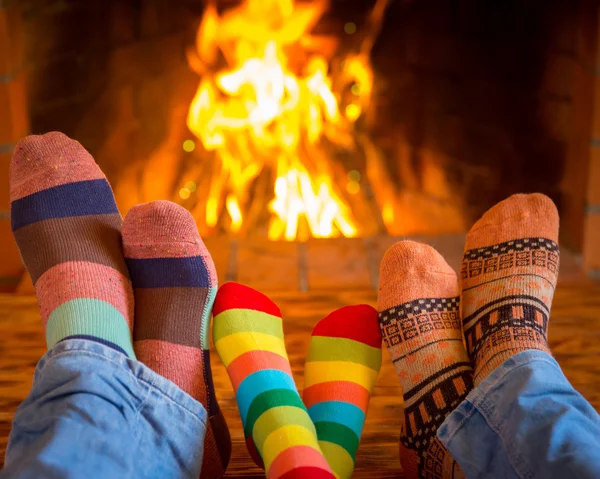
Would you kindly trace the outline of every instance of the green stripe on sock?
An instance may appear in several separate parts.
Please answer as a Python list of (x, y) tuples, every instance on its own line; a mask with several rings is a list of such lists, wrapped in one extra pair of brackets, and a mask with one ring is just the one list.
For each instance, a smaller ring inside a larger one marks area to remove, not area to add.
[(312, 432), (316, 436), (316, 430), (308, 414), (305, 409), (292, 406), (280, 406), (271, 408), (266, 411), (257, 419), (253, 428), (252, 435), (255, 444), (261, 456), (264, 442), (269, 435), (278, 428), (288, 425), (296, 425), (301, 426)]
[(308, 414), (305, 406), (297, 392), (289, 389), (273, 389), (259, 394), (252, 402), (248, 410), (246, 422), (244, 425), (244, 433), (245, 437), (249, 437), (252, 433), (255, 423), (260, 416), (268, 410), (275, 407), (285, 406), (289, 406), (302, 409)]
[(201, 322), (201, 342), (203, 350), (210, 350), (210, 337), (209, 333), (210, 329), (210, 319), (218, 287), (215, 285), (214, 287), (208, 288), (208, 295), (205, 304)]
[(382, 356), (380, 348), (375, 348), (360, 342), (351, 339), (334, 337), (316, 336), (312, 336), (307, 361), (342, 361), (360, 363), (378, 372), (381, 365)]
[(66, 337), (76, 335), (90, 335), (111, 342), (124, 350), (130, 358), (135, 358), (131, 340), (131, 333), (126, 321), (120, 312), (107, 302), (90, 298), (78, 298), (64, 303), (55, 309), (48, 318), (46, 329), (46, 335), (47, 345), (49, 349)]
[(316, 422), (315, 426), (317, 433), (318, 440), (337, 444), (346, 450), (354, 460), (360, 441), (352, 429), (338, 423), (332, 422)]
[(218, 315), (219, 321), (213, 321), (213, 340), (215, 344), (224, 337), (233, 334), (243, 332), (257, 332), (271, 335), (283, 340), (282, 320), (278, 317), (260, 311), (244, 309), (230, 309), (223, 312)]

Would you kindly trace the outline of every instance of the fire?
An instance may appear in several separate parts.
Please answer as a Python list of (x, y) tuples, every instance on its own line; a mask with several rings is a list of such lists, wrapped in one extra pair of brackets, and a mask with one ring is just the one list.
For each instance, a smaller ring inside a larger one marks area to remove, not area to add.
[[(240, 5), (220, 14), (214, 3), (208, 5), (198, 31), (195, 49), (189, 56), (190, 65), (201, 75), (201, 81), (188, 113), (187, 126), (201, 142), (204, 150), (214, 154), (217, 164), (213, 169), (205, 208), (205, 222), (214, 228), (225, 214), (229, 231), (239, 232), (248, 218), (251, 202), (256, 200), (256, 184), (260, 175), (269, 175), (272, 182), (268, 236), (272, 240), (311, 237), (357, 236), (360, 232), (359, 226), (343, 193), (333, 180), (333, 155), (328, 152), (338, 150), (353, 151), (355, 125), (368, 105), (373, 79), (368, 53), (349, 54), (341, 61), (333, 55), (337, 45), (335, 37), (313, 35), (312, 30), (328, 7), (326, 0), (296, 3), (292, 0), (244, 0)], [(334, 68), (334, 61), (343, 66)]]

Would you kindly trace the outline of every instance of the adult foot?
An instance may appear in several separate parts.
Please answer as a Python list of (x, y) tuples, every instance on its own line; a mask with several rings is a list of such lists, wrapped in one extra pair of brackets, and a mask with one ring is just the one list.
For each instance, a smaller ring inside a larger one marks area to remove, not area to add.
[(381, 264), (378, 303), (380, 329), (403, 389), (405, 421), (401, 431), (400, 444), (400, 460), (405, 473), (409, 478), (449, 478), (464, 477), (458, 465), (436, 437), (436, 432), (449, 413), (464, 400), (472, 386), (472, 368), (463, 344), (459, 313), (459, 294), (456, 274), (436, 250), (426, 245), (403, 240), (387, 250)]
[(228, 428), (215, 396), (210, 365), (209, 340), (209, 329), (211, 313), (217, 289), (217, 275), (212, 259), (201, 239), (194, 220), (190, 213), (182, 207), (167, 201), (155, 201), (132, 208), (126, 216), (123, 226), (123, 246), (135, 293), (135, 327), (133, 333), (135, 351), (138, 359), (160, 375), (170, 380), (206, 407), (209, 419), (205, 440), (201, 478), (217, 478), (224, 475), (231, 455), (231, 442)]
[(27, 270), (32, 278), (46, 331), (47, 347), (51, 348), (60, 341), (75, 338), (91, 340), (107, 345), (133, 358), (131, 331), (133, 323), (133, 296), (126, 265), (121, 250), (121, 217), (116, 206), (110, 185), (90, 154), (77, 142), (58, 132), (26, 137), (16, 146), (10, 166), (11, 226)]
[(534, 349), (550, 352), (547, 342), (547, 330), (551, 304), (557, 280), (559, 264), (558, 233), (559, 219), (556, 207), (548, 197), (540, 194), (520, 195), (512, 196), (493, 207), (473, 226), (467, 236), (460, 281), (464, 332), (468, 352), (474, 364), (474, 381), (477, 386), (498, 366), (508, 358), (522, 351)]

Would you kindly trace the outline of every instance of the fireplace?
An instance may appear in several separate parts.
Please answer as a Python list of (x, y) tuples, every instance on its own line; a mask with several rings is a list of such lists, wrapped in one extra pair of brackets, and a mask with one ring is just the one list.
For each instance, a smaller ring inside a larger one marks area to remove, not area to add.
[(122, 214), (139, 202), (168, 198), (191, 210), (203, 237), (265, 241), (265, 245), (323, 238), (430, 235), (464, 232), (482, 212), (511, 193), (541, 191), (553, 198), (562, 213), (562, 243), (579, 254), (590, 273), (600, 272), (600, 103), (597, 49), (597, 5), (592, 1), (365, 0), (357, 3), (339, 0), (111, 0), (0, 0), (0, 181), (0, 240), (4, 260), (0, 268), (0, 289), (14, 290), (24, 270), (10, 235), (7, 171), (13, 145), (25, 134), (59, 130), (80, 141), (91, 152), (110, 179)]

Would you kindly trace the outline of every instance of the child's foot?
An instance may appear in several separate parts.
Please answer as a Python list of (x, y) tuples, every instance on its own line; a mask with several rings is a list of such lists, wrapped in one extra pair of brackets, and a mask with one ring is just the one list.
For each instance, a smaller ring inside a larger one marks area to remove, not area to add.
[(77, 142), (58, 132), (38, 136), (30, 136), (22, 140), (15, 149), (10, 168), (11, 226), (26, 267), (33, 281), (45, 328), (48, 349), (63, 340), (76, 338), (92, 340), (109, 346), (133, 358), (134, 354), (131, 341), (131, 330), (133, 322), (133, 296), (126, 266), (121, 251), (121, 219), (110, 186), (101, 170), (87, 151)]
[(367, 304), (340, 308), (321, 320), (313, 330), (305, 367), (305, 386), (303, 398), (309, 414), (315, 426), (320, 447), (329, 464), (338, 478), (346, 479), (351, 477), (354, 467), (355, 455), (360, 441), (370, 396), (374, 387), (381, 364), (381, 334), (379, 330), (377, 311)]
[(289, 479), (297, 478), (334, 479), (333, 474), (319, 447), (315, 428), (298, 394), (289, 363), (284, 342), (281, 315), (278, 307), (264, 295), (248, 287), (235, 283), (227, 283), (219, 289), (214, 307), (213, 340), (218, 353), (227, 370), (234, 388), (249, 451), (254, 460), (260, 467), (263, 463), (268, 479), (282, 478)]
[(216, 478), (224, 474), (230, 458), (231, 444), (228, 427), (216, 400), (210, 367), (209, 338), (210, 317), (217, 287), (217, 276), (212, 260), (198, 233), (194, 219), (186, 209), (167, 201), (156, 201), (132, 208), (126, 216), (123, 226), (123, 246), (135, 293), (135, 312), (134, 347), (138, 359), (156, 372), (174, 383), (205, 406), (209, 419), (205, 441), (204, 458), (201, 477)]
[(437, 438), (436, 432), (446, 417), (467, 395), (472, 386), (472, 369), (463, 344), (459, 313), (458, 285), (455, 272), (433, 248), (419, 243), (405, 241), (396, 244), (386, 252), (381, 264), (378, 304), (381, 333), (393, 361), (403, 389), (405, 422), (401, 431), (400, 446), (401, 463), (407, 477), (436, 478), (464, 477), (462, 471)]
[(557, 280), (559, 262), (558, 235), (559, 219), (557, 209), (550, 199), (540, 194), (515, 195), (493, 207), (468, 232), (461, 272), (461, 294), (463, 310), (463, 325), (468, 352), (473, 362), (475, 371), (475, 386), (482, 382), (497, 366), (513, 355), (529, 349), (538, 349), (550, 353), (547, 342), (547, 330), (551, 304)]

